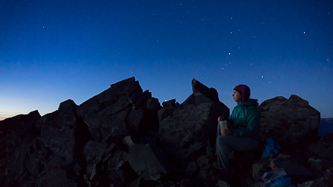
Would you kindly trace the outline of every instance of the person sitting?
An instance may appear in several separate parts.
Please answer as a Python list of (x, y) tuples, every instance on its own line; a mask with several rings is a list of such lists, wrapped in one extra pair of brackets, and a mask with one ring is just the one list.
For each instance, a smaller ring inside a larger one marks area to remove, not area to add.
[[(260, 139), (260, 112), (258, 108), (258, 103), (257, 99), (250, 99), (250, 89), (247, 85), (239, 84), (233, 90), (232, 96), (234, 100), (237, 104), (234, 108), (231, 114), (227, 119), (228, 123), (228, 128), (220, 131), (218, 138), (217, 136), (216, 148), (217, 160), (218, 168), (223, 171), (224, 174), (229, 175), (231, 174), (231, 170), (229, 164), (229, 153), (231, 150), (236, 151), (253, 151), (257, 149), (259, 145)], [(220, 116), (217, 122), (223, 120)]]

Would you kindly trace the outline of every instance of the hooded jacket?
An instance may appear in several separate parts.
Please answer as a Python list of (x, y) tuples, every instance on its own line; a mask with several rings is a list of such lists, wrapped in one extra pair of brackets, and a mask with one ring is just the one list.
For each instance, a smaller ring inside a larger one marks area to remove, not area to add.
[(251, 137), (260, 140), (260, 111), (258, 108), (258, 103), (257, 99), (249, 99), (245, 102), (239, 102), (234, 108), (231, 115), (231, 116), (227, 119), (232, 121), (233, 123), (233, 127), (232, 132), (234, 136), (247, 137)]

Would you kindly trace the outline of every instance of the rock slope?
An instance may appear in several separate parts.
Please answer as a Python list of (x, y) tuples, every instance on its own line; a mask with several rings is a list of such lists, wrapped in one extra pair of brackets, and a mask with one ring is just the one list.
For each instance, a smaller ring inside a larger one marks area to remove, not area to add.
[[(321, 138), (317, 137), (320, 116), (319, 112), (310, 106), (307, 101), (295, 95), (287, 99), (280, 96), (265, 101), (260, 105), (261, 119), (262, 146), (254, 152), (233, 152), (231, 162), (235, 172), (233, 176), (227, 179), (219, 177), (219, 172), (216, 168), (216, 158), (214, 150), (216, 137), (216, 120), (219, 115), (229, 116), (230, 111), (224, 104), (219, 101), (217, 91), (213, 88), (209, 88), (193, 78), (192, 83), (193, 93), (181, 104), (171, 100), (160, 104), (157, 98), (153, 98), (149, 91), (143, 91), (137, 80), (132, 77), (113, 84), (109, 88), (78, 106), (71, 99), (60, 103), (58, 110), (41, 117), (37, 110), (25, 115), (20, 115), (0, 121), (0, 178), (1, 186), (7, 187), (54, 186), (82, 187), (127, 186), (134, 187), (149, 186), (263, 186), (269, 182), (263, 175), (268, 172), (278, 173), (283, 170), (291, 178), (291, 182), (304, 187), (325, 186), (333, 186), (332, 177), (333, 166), (332, 162), (333, 154), (333, 134), (329, 134)], [(268, 158), (261, 158), (265, 140), (272, 136), (281, 147), (275, 154)]]

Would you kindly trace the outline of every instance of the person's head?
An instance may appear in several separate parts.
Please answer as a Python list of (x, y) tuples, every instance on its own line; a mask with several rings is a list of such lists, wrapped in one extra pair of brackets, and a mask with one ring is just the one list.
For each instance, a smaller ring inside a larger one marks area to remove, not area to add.
[(239, 103), (240, 102), (245, 102), (249, 99), (250, 95), (250, 88), (246, 85), (240, 84), (234, 87), (233, 92), (232, 96), (235, 102)]

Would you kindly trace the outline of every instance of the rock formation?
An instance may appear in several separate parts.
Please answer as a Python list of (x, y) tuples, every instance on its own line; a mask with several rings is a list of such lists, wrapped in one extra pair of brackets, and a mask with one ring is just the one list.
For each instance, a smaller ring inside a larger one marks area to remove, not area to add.
[(310, 106), (308, 102), (296, 95), (291, 95), (289, 99), (287, 99), (281, 96), (266, 100), (260, 104), (259, 108), (261, 112), (261, 128), (263, 140), (269, 137), (274, 137), (283, 147), (292, 146), (296, 144), (305, 139), (313, 139), (317, 138), (319, 123), (320, 125), (320, 114), (317, 110)]
[(132, 77), (114, 84), (109, 88), (78, 106), (71, 99), (60, 103), (58, 110), (41, 117), (37, 110), (25, 115), (20, 115), (0, 121), (0, 178), (1, 186), (7, 187), (26, 186), (57, 186), (80, 187), (129, 186), (133, 187), (150, 186), (263, 186), (266, 179), (262, 179), (263, 173), (283, 171), (290, 176), (293, 183), (303, 186), (332, 186), (332, 166), (332, 134), (327, 135), (320, 139), (317, 135), (320, 116), (319, 112), (309, 106), (308, 102), (293, 94), (289, 99), (278, 97), (263, 102), (260, 106), (261, 113), (262, 145), (267, 137), (273, 137), (281, 146), (279, 153), (271, 158), (260, 158), (263, 147), (252, 153), (234, 153), (231, 164), (237, 171), (231, 179), (225, 179), (219, 178), (214, 151), (216, 136), (216, 120), (219, 115), (229, 116), (230, 112), (226, 106), (219, 101), (217, 91), (213, 88), (209, 88), (196, 80), (192, 80), (192, 93), (181, 105), (174, 100), (163, 102), (161, 106), (157, 98), (153, 98), (148, 90), (144, 92), (136, 79)]

